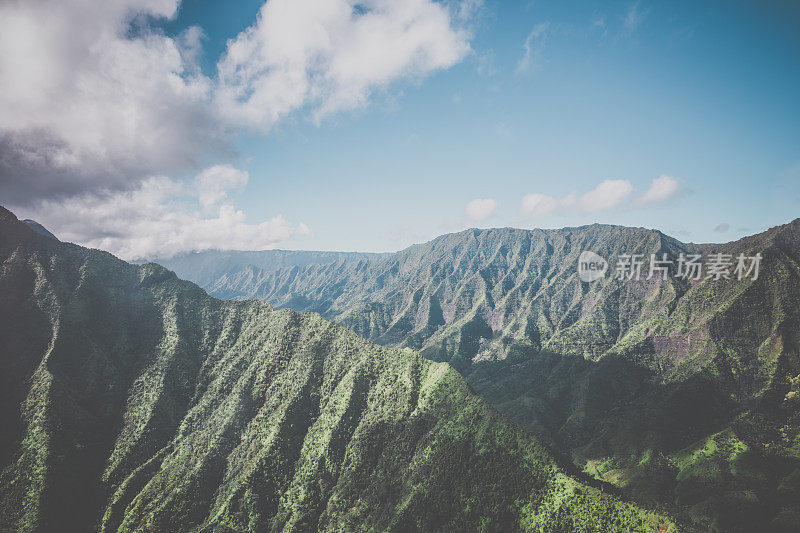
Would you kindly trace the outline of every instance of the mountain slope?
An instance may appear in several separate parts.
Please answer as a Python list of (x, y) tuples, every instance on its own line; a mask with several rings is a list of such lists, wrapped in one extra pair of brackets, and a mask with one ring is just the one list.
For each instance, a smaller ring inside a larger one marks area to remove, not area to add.
[(639, 509), (573, 478), (529, 432), (505, 420), (472, 392), (461, 377), (446, 364), (430, 362), (413, 351), (379, 347), (316, 315), (274, 310), (265, 302), (220, 302), (156, 264), (133, 266), (104, 253), (41, 237), (0, 207), (0, 397), (0, 529), (20, 531), (193, 531), (412, 530), (664, 531), (675, 529), (665, 517)]
[[(653, 230), (598, 225), (558, 230), (472, 229), (438, 238), (377, 261), (305, 266), (258, 272), (226, 294), (241, 298), (262, 298), (279, 307), (318, 312), (383, 345), (414, 347), (432, 360), (452, 362), (476, 390), (509, 418), (527, 426), (567, 454), (586, 472), (620, 487), (632, 498), (669, 505), (701, 530), (758, 531), (768, 522), (773, 529), (792, 530), (800, 514), (800, 421), (798, 415), (800, 285), (800, 220), (726, 245), (687, 245)], [(610, 259), (625, 253), (676, 257), (681, 253), (763, 254), (759, 279), (692, 281), (659, 275), (647, 280), (648, 260), (641, 280), (616, 280), (609, 276), (592, 284), (579, 281), (576, 271), (578, 256), (586, 249)], [(210, 289), (224, 291), (225, 280), (217, 280)]]

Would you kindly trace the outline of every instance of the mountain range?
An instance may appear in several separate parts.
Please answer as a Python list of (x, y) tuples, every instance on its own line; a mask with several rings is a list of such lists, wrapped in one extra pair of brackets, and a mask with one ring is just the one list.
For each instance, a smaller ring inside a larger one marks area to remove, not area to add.
[[(288, 267), (303, 267), (313, 264), (358, 262), (363, 260), (370, 261), (379, 259), (392, 254), (349, 252), (276, 250), (252, 251), (232, 251), (206, 250), (208, 251), (181, 253), (168, 258), (155, 258), (150, 261), (161, 265), (173, 271), (182, 279), (190, 280), (205, 287), (212, 285), (218, 280), (236, 272), (239, 284), (243, 285), (254, 282), (248, 275), (258, 272), (273, 271)], [(137, 261), (141, 264), (149, 261)]]
[[(133, 265), (99, 250), (91, 250), (39, 234), (0, 206), (0, 470), (0, 529), (10, 531), (424, 531), (676, 531), (669, 513), (645, 509), (620, 497), (612, 486), (584, 475), (532, 432), (502, 416), (473, 390), (449, 362), (437, 362), (408, 347), (379, 346), (317, 314), (275, 309), (265, 301), (221, 301), (157, 264)], [(371, 261), (334, 262), (340, 270), (369, 268)]]
[[(213, 279), (194, 279), (211, 294), (225, 299), (261, 299), (276, 307), (317, 313), (383, 346), (414, 349), (433, 362), (447, 362), (464, 376), (469, 385), (507, 418), (533, 431), (551, 447), (566, 454), (582, 472), (619, 488), (625, 496), (646, 505), (669, 509), (691, 531), (794, 531), (800, 521), (800, 253), (800, 220), (728, 244), (686, 244), (652, 229), (599, 225), (554, 230), (472, 229), (447, 235), (387, 256), (310, 263), (271, 268), (251, 264), (220, 271)], [(758, 276), (679, 278), (675, 263), (649, 277), (651, 258), (699, 255), (708, 262), (717, 254), (735, 263), (738, 256), (761, 257)], [(576, 269), (581, 252), (589, 250), (611, 261), (608, 275), (592, 283), (581, 281)], [(637, 254), (644, 260), (640, 279), (616, 279), (613, 259)]]

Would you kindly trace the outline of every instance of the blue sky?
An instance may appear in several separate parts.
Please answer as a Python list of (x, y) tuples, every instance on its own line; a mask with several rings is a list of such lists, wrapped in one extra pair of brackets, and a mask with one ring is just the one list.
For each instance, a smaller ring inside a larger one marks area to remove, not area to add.
[[(539, 1), (526, 5), (516, 2), (487, 2), (476, 27), (472, 55), (459, 65), (415, 83), (392, 87), (365, 109), (334, 117), (317, 125), (302, 117), (265, 136), (246, 137), (239, 146), (252, 182), (238, 200), (249, 216), (269, 216), (277, 211), (311, 226), (315, 236), (291, 242), (291, 246), (331, 249), (390, 250), (469, 226), (555, 227), (600, 222), (659, 228), (678, 237), (701, 242), (731, 239), (800, 217), (800, 34), (796, 33), (797, 10), (740, 3), (670, 2), (594, 2), (572, 3)], [(592, 214), (570, 213), (532, 220), (519, 213), (520, 197), (533, 191), (558, 196), (591, 189), (604, 179), (628, 179), (642, 189), (662, 173), (680, 178), (688, 192), (665, 205)], [(550, 24), (538, 68), (515, 74), (527, 35), (540, 23)], [(240, 29), (241, 20), (226, 16), (217, 31), (215, 12), (211, 9), (191, 20), (207, 29), (212, 52), (218, 52), (225, 37)], [(473, 225), (462, 220), (465, 203), (476, 197), (498, 199), (497, 215)], [(638, 17), (634, 26), (625, 22), (633, 9)], [(715, 233), (714, 227), (727, 223), (731, 230)]]
[[(371, 87), (365, 103), (318, 117), (309, 105), (300, 106), (267, 128), (239, 128), (223, 155), (211, 152), (203, 164), (228, 164), (249, 173), (248, 185), (231, 190), (226, 198), (254, 224), (281, 214), (288, 222), (305, 224), (310, 231), (294, 232), (274, 244), (283, 248), (378, 251), (393, 250), (470, 226), (561, 227), (598, 222), (657, 228), (687, 242), (729, 241), (800, 217), (800, 31), (800, 6), (791, 2), (562, 2), (538, 0), (530, 3), (486, 1), (458, 24), (468, 35), (469, 50), (450, 65)], [(253, 24), (262, 2), (221, 3), (204, 0), (185, 0), (172, 17), (156, 20), (161, 32), (177, 40), (189, 26), (200, 26), (204, 34), (197, 64), (212, 79), (231, 39)], [(630, 182), (609, 208), (585, 208), (584, 196), (606, 180)], [(657, 177), (667, 175), (678, 185), (656, 201), (637, 201)], [(535, 217), (521, 209), (524, 195), (537, 194), (558, 204)], [(478, 216), (468, 217), (464, 208), (474, 199), (493, 199)], [(183, 169), (169, 176), (190, 176), (195, 169)]]

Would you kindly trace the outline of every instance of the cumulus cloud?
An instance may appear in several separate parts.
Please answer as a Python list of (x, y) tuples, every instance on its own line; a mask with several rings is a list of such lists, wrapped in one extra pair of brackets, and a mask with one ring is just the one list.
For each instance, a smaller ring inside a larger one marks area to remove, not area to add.
[(591, 213), (604, 210), (614, 209), (620, 207), (630, 195), (633, 191), (633, 186), (629, 180), (617, 179), (619, 180), (606, 180), (602, 182), (594, 189), (581, 196), (578, 202), (579, 209), (586, 213)]
[(270, 0), (261, 7), (257, 23), (243, 32), (230, 43), (227, 52), (219, 63), (219, 84), (218, 101), (224, 114), (233, 120), (261, 129), (268, 128), (297, 109), (308, 106), (316, 119), (337, 111), (358, 108), (366, 104), (371, 93), (400, 78), (417, 77), (452, 66), (469, 52), (468, 33), (453, 27), (453, 16), (444, 5), (428, 0), (373, 0), (356, 5), (352, 0)]
[[(245, 214), (228, 203), (218, 203), (226, 197), (228, 189), (221, 185), (214, 190), (214, 203), (203, 187), (193, 188), (165, 177), (150, 177), (131, 190), (86, 193), (58, 200), (51, 199), (41, 200), (23, 211), (25, 217), (34, 219), (57, 232), (59, 239), (109, 251), (126, 260), (170, 257), (177, 253), (194, 250), (219, 249), (266, 249), (275, 247), (278, 243), (297, 236), (310, 235), (311, 231), (304, 223), (292, 224), (280, 214), (257, 224), (248, 223)], [(208, 175), (219, 174), (237, 177), (227, 181), (228, 188), (235, 188), (246, 174), (231, 167), (212, 167), (199, 174), (195, 183), (201, 184)]]
[(523, 46), (523, 55), (518, 62), (515, 72), (517, 75), (540, 69), (542, 64), (542, 58), (550, 26), (549, 22), (543, 22), (535, 25), (531, 32), (527, 36)]
[(135, 189), (138, 183), (154, 175), (177, 175), (198, 170), (210, 157), (231, 155), (229, 140), (243, 126), (265, 131), (293, 112), (306, 109), (317, 119), (334, 112), (364, 106), (372, 93), (402, 79), (422, 77), (434, 71), (452, 66), (469, 52), (469, 34), (463, 19), (475, 11), (476, 1), (442, 4), (428, 0), (268, 0), (253, 25), (231, 40), (213, 75), (205, 76), (198, 66), (203, 40), (203, 30), (193, 26), (174, 38), (160, 33), (152, 22), (175, 17), (179, 0), (105, 0), (101, 2), (67, 2), (59, 0), (0, 1), (0, 192), (6, 204), (23, 205), (38, 199), (55, 199), (97, 191)]
[(130, 24), (135, 20), (173, 17), (179, 3), (175, 0), (109, 0), (101, 2), (64, 2), (52, 0), (0, 2), (0, 191), (7, 202), (20, 203), (36, 198), (78, 193), (91, 188), (123, 188), (130, 180), (181, 169), (196, 162), (200, 153), (221, 146), (220, 130), (209, 105), (212, 85), (193, 63), (202, 34), (198, 28), (189, 28), (175, 40), (153, 32), (142, 23), (134, 33)]
[(469, 221), (475, 222), (484, 220), (494, 215), (497, 210), (497, 203), (495, 199), (489, 198), (483, 199), (479, 198), (471, 201), (467, 204), (464, 211), (465, 215)]
[(575, 200), (573, 195), (569, 195), (561, 199), (538, 193), (532, 193), (524, 196), (521, 205), (520, 210), (522, 214), (532, 218), (541, 218), (559, 211), (574, 204)]
[(366, 106), (374, 93), (404, 79), (418, 79), (456, 64), (470, 52), (468, 21), (480, 7), (480, 0), (437, 2), (428, 0), (270, 0), (263, 5), (254, 24), (231, 39), (214, 72), (204, 74), (199, 67), (205, 37), (202, 28), (191, 27), (174, 36), (165, 35), (155, 22), (175, 17), (180, 0), (105, 0), (98, 2), (50, 0), (0, 0), (0, 197), (4, 204), (51, 227), (64, 239), (107, 250), (129, 259), (207, 248), (268, 248), (292, 236), (311, 233), (305, 224), (292, 225), (279, 215), (255, 225), (225, 200), (230, 191), (245, 188), (250, 175), (229, 165), (215, 165), (188, 179), (208, 162), (232, 157), (231, 139), (241, 130), (266, 131), (295, 112), (319, 120), (330, 113)]
[(243, 189), (246, 185), (249, 179), (249, 174), (230, 165), (216, 165), (204, 170), (195, 177), (198, 201), (204, 207), (210, 207), (224, 199), (230, 190), (235, 189)]
[(661, 175), (653, 180), (648, 190), (636, 198), (633, 203), (634, 206), (641, 207), (664, 203), (676, 197), (680, 193), (679, 179), (666, 175)]

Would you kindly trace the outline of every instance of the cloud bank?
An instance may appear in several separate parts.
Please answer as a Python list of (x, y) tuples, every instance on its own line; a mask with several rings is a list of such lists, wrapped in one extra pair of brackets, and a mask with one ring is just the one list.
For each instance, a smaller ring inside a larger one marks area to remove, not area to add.
[[(100, 193), (86, 193), (59, 200), (43, 200), (33, 208), (24, 210), (24, 217), (31, 218), (56, 231), (58, 239), (105, 250), (127, 260), (161, 258), (167, 258), (181, 252), (212, 249), (230, 250), (243, 249), (268, 249), (287, 239), (311, 234), (306, 224), (291, 224), (281, 214), (258, 224), (248, 224), (245, 214), (226, 201), (228, 193), (247, 179), (247, 174), (232, 167), (213, 167), (200, 172), (192, 184), (175, 181), (162, 176), (149, 178), (130, 190)], [(225, 174), (227, 181), (216, 182), (211, 197), (206, 186), (208, 176)]]
[(520, 206), (520, 212), (524, 215), (531, 218), (540, 218), (573, 210), (583, 213), (593, 213), (631, 207), (644, 207), (662, 204), (670, 201), (681, 194), (680, 181), (676, 178), (666, 175), (662, 175), (653, 180), (647, 190), (631, 200), (634, 190), (633, 184), (628, 180), (619, 179), (615, 180), (606, 180), (600, 183), (593, 189), (579, 196), (570, 194), (562, 198), (557, 198), (539, 193), (531, 193), (524, 196)]

